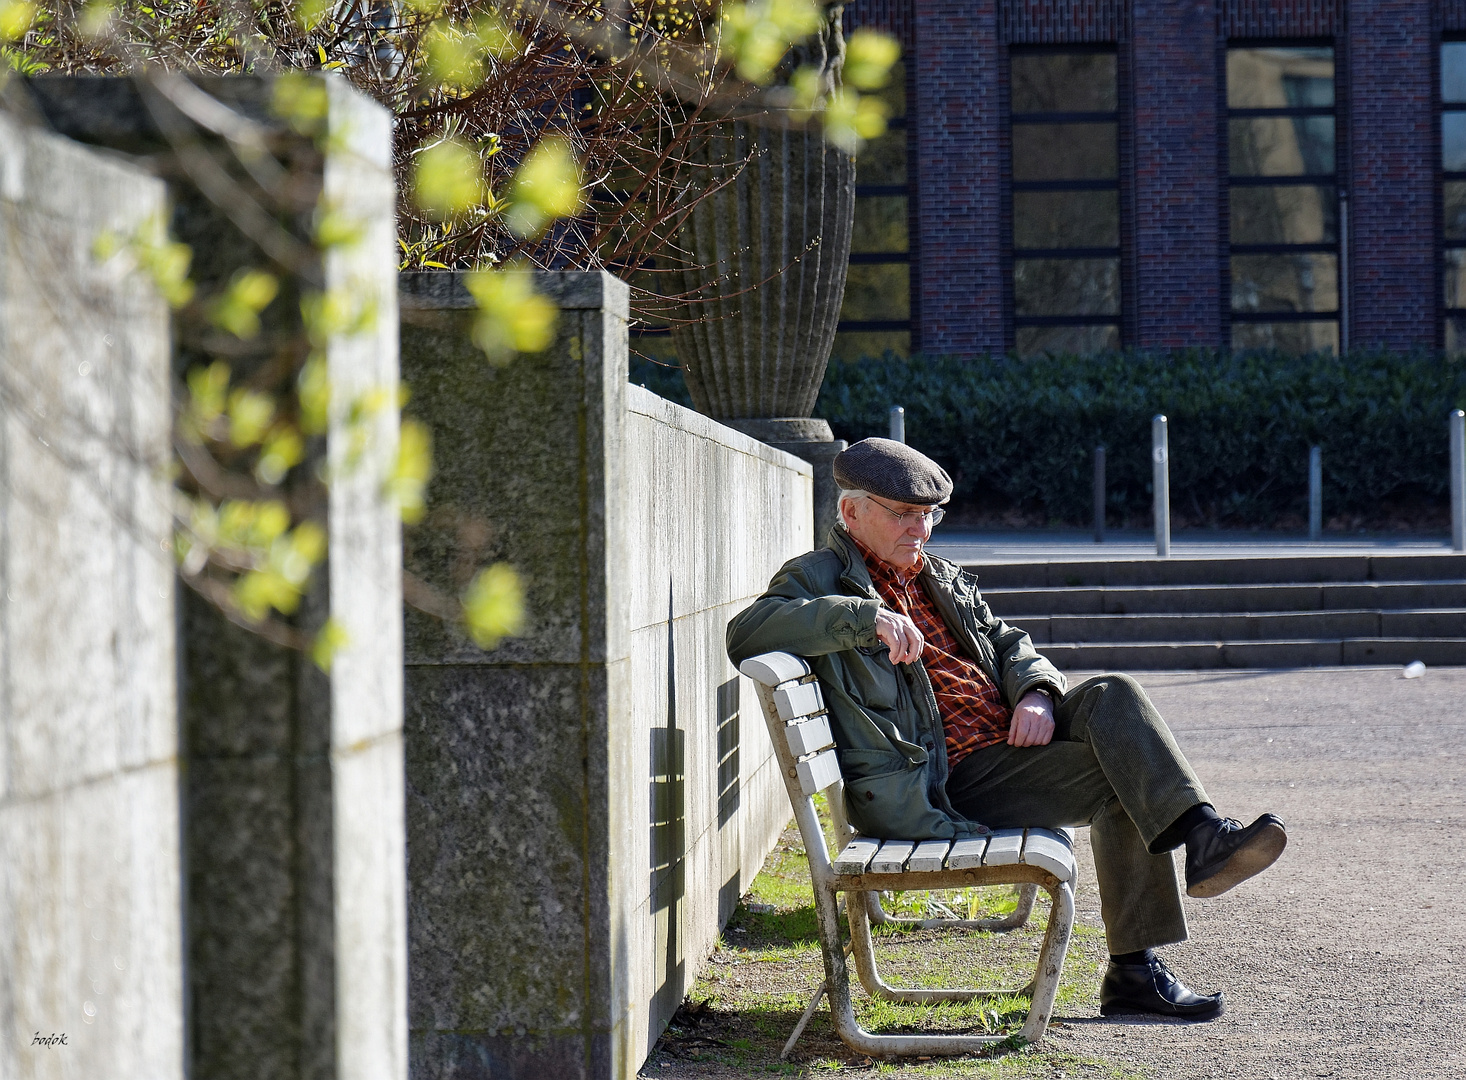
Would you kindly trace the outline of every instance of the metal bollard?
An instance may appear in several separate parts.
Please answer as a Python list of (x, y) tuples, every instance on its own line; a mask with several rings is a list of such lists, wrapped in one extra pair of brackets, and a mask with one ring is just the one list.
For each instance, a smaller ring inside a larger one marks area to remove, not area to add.
[(1450, 438), (1450, 477), (1452, 532), (1452, 546), (1455, 551), (1466, 551), (1466, 412), (1457, 408), (1449, 416)]
[(905, 443), (905, 412), (904, 407), (897, 405), (891, 407), (889, 411), (889, 438), (894, 441)]
[(1322, 489), (1321, 447), (1315, 446), (1310, 448), (1309, 461), (1309, 541), (1317, 541), (1321, 540), (1322, 520)]
[(1104, 446), (1097, 446), (1094, 451), (1093, 474), (1093, 493), (1094, 539), (1095, 543), (1103, 543), (1105, 532), (1106, 482), (1106, 450)]
[(1168, 437), (1168, 422), (1166, 416), (1159, 414), (1152, 419), (1152, 444), (1155, 533), (1157, 556), (1168, 557), (1170, 545)]

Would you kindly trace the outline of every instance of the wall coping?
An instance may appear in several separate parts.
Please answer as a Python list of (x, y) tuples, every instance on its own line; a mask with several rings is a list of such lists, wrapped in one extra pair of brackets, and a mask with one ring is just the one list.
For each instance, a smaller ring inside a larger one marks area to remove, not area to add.
[[(535, 288), (555, 301), (561, 309), (574, 310), (602, 309), (623, 320), (629, 320), (629, 288), (626, 283), (605, 271), (533, 271)], [(478, 306), (465, 285), (467, 271), (406, 271), (399, 273), (399, 303), (406, 310), (451, 310), (474, 309)]]
[(739, 452), (759, 458), (772, 465), (788, 469), (813, 478), (813, 467), (801, 458), (764, 443), (633, 383), (627, 383), (627, 411), (648, 417), (691, 435), (719, 443)]

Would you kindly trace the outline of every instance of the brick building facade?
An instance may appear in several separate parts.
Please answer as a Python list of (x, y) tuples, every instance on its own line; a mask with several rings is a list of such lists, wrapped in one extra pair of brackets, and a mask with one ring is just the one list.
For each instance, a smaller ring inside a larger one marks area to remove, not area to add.
[(837, 354), (847, 359), (884, 350), (953, 355), (1127, 346), (1466, 347), (1466, 0), (857, 0), (846, 8), (847, 25), (886, 29), (903, 43), (904, 84), (893, 91), (893, 130), (857, 162), (859, 219)]

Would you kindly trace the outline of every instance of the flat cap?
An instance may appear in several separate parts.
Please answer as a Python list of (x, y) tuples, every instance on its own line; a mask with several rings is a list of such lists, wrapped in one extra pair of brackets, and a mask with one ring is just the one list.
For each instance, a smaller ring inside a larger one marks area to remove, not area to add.
[(932, 459), (901, 442), (873, 437), (855, 443), (833, 458), (833, 474), (839, 486), (846, 490), (862, 490), (891, 501), (927, 505), (946, 503), (950, 497), (953, 486), (950, 476)]

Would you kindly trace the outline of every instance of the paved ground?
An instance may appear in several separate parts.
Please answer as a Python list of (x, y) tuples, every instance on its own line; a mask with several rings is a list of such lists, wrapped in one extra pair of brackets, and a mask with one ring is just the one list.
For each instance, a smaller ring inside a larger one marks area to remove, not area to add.
[[(1282, 814), (1289, 824), (1290, 846), (1274, 871), (1220, 899), (1187, 902), (1193, 940), (1164, 953), (1194, 986), (1227, 991), (1230, 1011), (1219, 1022), (1197, 1025), (1085, 1022), (1069, 1025), (1059, 1038), (1079, 1052), (1142, 1064), (1163, 1078), (1376, 1077), (1453, 1080), (1466, 1076), (1462, 982), (1466, 960), (1466, 849), (1458, 839), (1464, 816), (1460, 790), (1466, 783), (1466, 668), (1436, 669), (1406, 681), (1397, 669), (1350, 669), (1251, 673), (1167, 673), (1142, 676), (1222, 813), (1247, 819), (1267, 809)], [(1085, 869), (1085, 896), (1093, 897), (1093, 868)]]
[[(1165, 1080), (1352, 1078), (1456, 1080), (1466, 1075), (1462, 970), (1466, 963), (1466, 850), (1457, 837), (1464, 818), (1459, 788), (1466, 785), (1466, 668), (1429, 670), (1422, 679), (1404, 680), (1398, 669), (1350, 669), (1141, 675), (1223, 813), (1247, 819), (1267, 809), (1285, 816), (1291, 845), (1275, 870), (1220, 899), (1187, 902), (1193, 940), (1164, 952), (1175, 969), (1197, 989), (1225, 989), (1229, 1013), (1215, 1022), (1193, 1025), (1101, 1019), (1089, 1004), (1052, 1031), (1042, 1054), (1020, 1067), (1022, 1076), (1096, 1075), (1093, 1064), (1075, 1068), (1065, 1062), (1100, 1062)], [(1092, 863), (1082, 841), (1079, 918), (1098, 922)], [(997, 1062), (954, 1062), (941, 1076), (993, 1075)], [(665, 1060), (654, 1076), (724, 1076)], [(931, 1075), (930, 1066), (900, 1067), (893, 1074)]]
[[(1155, 556), (1154, 533), (1112, 530), (1103, 544), (1096, 544), (1089, 530), (1065, 530), (972, 532), (938, 527), (928, 545), (934, 553), (954, 561), (1013, 562), (1054, 559), (1099, 560)], [(1328, 534), (1318, 542), (1290, 534), (1225, 531), (1189, 530), (1172, 534), (1171, 558), (1234, 557), (1257, 555), (1288, 555), (1449, 554), (1451, 550), (1448, 538), (1407, 534)]]

